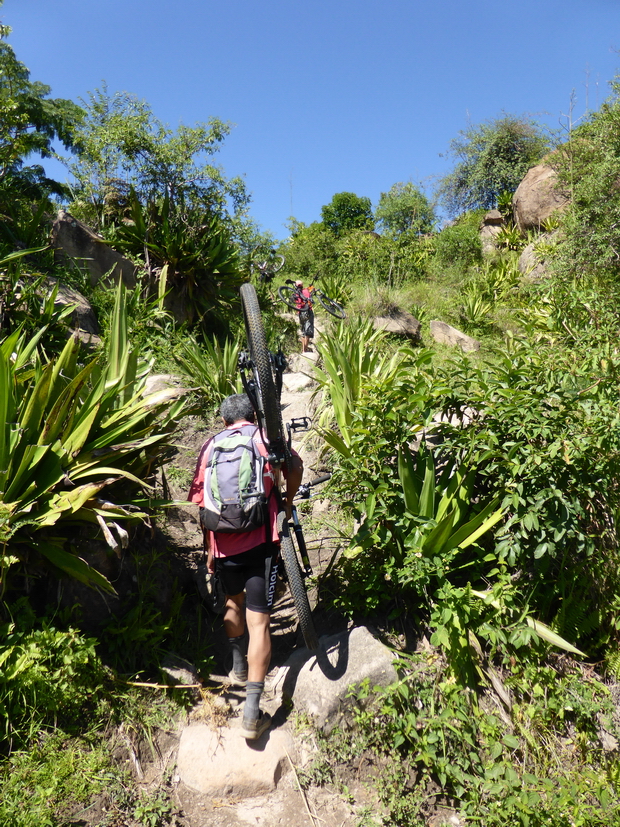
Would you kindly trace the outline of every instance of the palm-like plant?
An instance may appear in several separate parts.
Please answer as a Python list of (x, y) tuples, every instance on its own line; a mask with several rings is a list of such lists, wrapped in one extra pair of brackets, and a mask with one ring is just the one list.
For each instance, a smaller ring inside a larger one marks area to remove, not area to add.
[(211, 340), (205, 337), (203, 345), (195, 338), (188, 335), (180, 345), (180, 352), (174, 354), (175, 361), (192, 383), (194, 391), (204, 398), (208, 405), (217, 405), (228, 395), (242, 392), (242, 385), (238, 367), (238, 358), (241, 345), (239, 339), (234, 340), (227, 339), (222, 346), (217, 339)]
[[(392, 356), (382, 347), (387, 335), (383, 330), (374, 330), (372, 320), (363, 320), (358, 318), (345, 325), (338, 326), (329, 337), (325, 337), (316, 345), (322, 360), (322, 368), (315, 368), (314, 375), (323, 394), (317, 413), (318, 423), (328, 444), (333, 442), (349, 444), (349, 430), (365, 380), (371, 377), (379, 378), (389, 384), (393, 381), (400, 370), (405, 356), (411, 353), (411, 349), (406, 347), (399, 348)], [(335, 420), (339, 433), (335, 433), (330, 427)]]
[(238, 301), (238, 289), (243, 279), (237, 251), (222, 220), (214, 213), (172, 205), (169, 198), (143, 206), (133, 190), (129, 199), (131, 222), (107, 229), (106, 239), (119, 250), (143, 257), (147, 270), (155, 282), (153, 289), (158, 292), (162, 269), (165, 273), (165, 286), (169, 294), (170, 307), (183, 308), (184, 319), (192, 323), (201, 322), (210, 316), (220, 313)]
[[(121, 523), (145, 517), (143, 492), (151, 490), (148, 481), (165, 449), (167, 437), (184, 404), (171, 389), (143, 396), (147, 369), (138, 367), (137, 353), (128, 346), (123, 286), (119, 285), (107, 353), (84, 364), (79, 362), (80, 346), (77, 336), (70, 338), (59, 357), (43, 363), (37, 349), (43, 330), (28, 342), (18, 329), (0, 343), (0, 587), (4, 588), (8, 568), (42, 556), (57, 569), (84, 582), (112, 591), (110, 583), (66, 546), (67, 525), (91, 525), (100, 530), (110, 546), (118, 550), (127, 543), (127, 533)], [(121, 481), (127, 484), (130, 492), (123, 491), (123, 505), (115, 503)]]

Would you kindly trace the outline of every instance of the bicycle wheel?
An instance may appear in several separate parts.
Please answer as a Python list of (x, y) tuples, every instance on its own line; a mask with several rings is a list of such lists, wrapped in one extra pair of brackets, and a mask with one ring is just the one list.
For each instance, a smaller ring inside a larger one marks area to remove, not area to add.
[(287, 285), (283, 285), (278, 288), (278, 294), (280, 299), (289, 307), (294, 310), (298, 309), (294, 297), (296, 292), (295, 288)]
[(325, 310), (333, 316), (340, 319), (344, 319), (346, 315), (345, 311), (339, 303), (327, 297), (326, 295), (319, 291), (315, 291), (316, 296)]
[(311, 650), (318, 650), (318, 640), (312, 617), (307, 593), (303, 579), (296, 550), (290, 533), (285, 511), (278, 512), (277, 525), (281, 543), (281, 555), (284, 565), (291, 593), (306, 647)]
[(268, 269), (271, 274), (275, 274), (284, 266), (285, 262), (285, 257), (281, 255), (277, 255), (272, 263), (268, 264)]
[(248, 347), (253, 365), (253, 371), (258, 393), (259, 415), (262, 420), (261, 425), (269, 442), (276, 442), (281, 438), (283, 431), (279, 400), (274, 379), (269, 351), (267, 347), (266, 340), (259, 304), (254, 286), (249, 283), (244, 283), (240, 289)]

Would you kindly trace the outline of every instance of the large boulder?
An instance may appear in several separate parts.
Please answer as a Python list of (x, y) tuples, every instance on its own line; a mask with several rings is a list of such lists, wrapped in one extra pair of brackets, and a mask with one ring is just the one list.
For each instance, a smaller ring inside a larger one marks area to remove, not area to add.
[(349, 696), (349, 687), (358, 686), (367, 679), (371, 686), (388, 685), (398, 679), (394, 664), (395, 654), (372, 635), (366, 627), (355, 627), (350, 630), (321, 639), (319, 652), (313, 653), (303, 648), (294, 652), (273, 680), (272, 691), (276, 694), (281, 693), (282, 701), (292, 700), (296, 709), (305, 712), (313, 719), (316, 726), (327, 732), (350, 718), (356, 702)]
[(245, 798), (268, 794), (274, 790), (289, 765), (289, 755), (294, 753), (294, 744), (289, 732), (274, 725), (255, 742), (247, 742), (241, 733), (239, 719), (232, 719), (231, 726), (216, 730), (205, 724), (192, 725), (184, 729), (181, 736), (177, 760), (177, 772), (180, 779), (187, 787), (205, 795)]
[(435, 341), (441, 343), (459, 347), (464, 352), (471, 352), (480, 350), (480, 342), (446, 323), (438, 320), (432, 320), (430, 323), (430, 331)]
[(104, 240), (84, 224), (63, 210), (59, 211), (53, 223), (51, 240), (58, 259), (75, 263), (82, 272), (88, 273), (91, 285), (95, 285), (103, 278), (110, 274), (114, 280), (122, 279), (127, 287), (132, 288), (136, 285), (136, 266), (130, 261), (107, 245)]
[(540, 230), (544, 223), (556, 210), (561, 209), (568, 203), (569, 198), (560, 188), (557, 174), (553, 168), (545, 164), (540, 164), (531, 168), (519, 185), (513, 197), (513, 219), (521, 231), (532, 229)]
[(421, 324), (413, 315), (405, 311), (399, 310), (393, 310), (389, 315), (376, 317), (373, 320), (373, 326), (377, 329), (404, 336), (414, 341), (419, 341), (420, 337)]
[(545, 278), (547, 274), (547, 260), (550, 253), (558, 242), (559, 238), (559, 231), (555, 230), (554, 232), (542, 234), (533, 242), (526, 246), (520, 256), (518, 262), (518, 268), (523, 277), (522, 283), (535, 283), (539, 282)]

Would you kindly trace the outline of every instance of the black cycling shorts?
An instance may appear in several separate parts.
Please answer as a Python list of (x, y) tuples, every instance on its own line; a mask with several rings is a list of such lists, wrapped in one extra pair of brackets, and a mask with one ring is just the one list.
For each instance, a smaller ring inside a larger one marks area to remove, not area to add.
[(314, 313), (312, 309), (299, 310), (299, 319), (301, 334), (303, 337), (314, 338)]
[(275, 593), (278, 565), (278, 546), (265, 543), (255, 548), (236, 555), (215, 558), (215, 567), (226, 595), (235, 596), (246, 590), (246, 608), (256, 612), (269, 613), (272, 607)]

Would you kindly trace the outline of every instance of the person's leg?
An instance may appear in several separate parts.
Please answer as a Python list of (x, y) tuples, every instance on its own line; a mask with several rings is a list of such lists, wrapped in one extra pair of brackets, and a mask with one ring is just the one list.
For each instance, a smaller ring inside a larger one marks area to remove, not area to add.
[(230, 675), (231, 679), (242, 685), (247, 681), (248, 676), (245, 646), (245, 625), (243, 609), (244, 599), (244, 593), (243, 592), (233, 596), (227, 595), (226, 607), (223, 619), (223, 623), (233, 660), (232, 669)]
[(246, 609), (246, 620), (249, 633), (248, 662), (248, 680), (246, 686), (246, 696), (242, 724), (242, 734), (248, 739), (253, 740), (257, 738), (270, 726), (271, 720), (269, 715), (261, 711), (260, 702), (264, 687), (265, 677), (269, 666), (271, 655), (270, 616), (268, 612), (260, 612)]
[(248, 662), (248, 680), (254, 682), (263, 682), (269, 667), (271, 656), (270, 617), (269, 613), (259, 612), (246, 609), (246, 617), (249, 635), (249, 643), (247, 656)]

